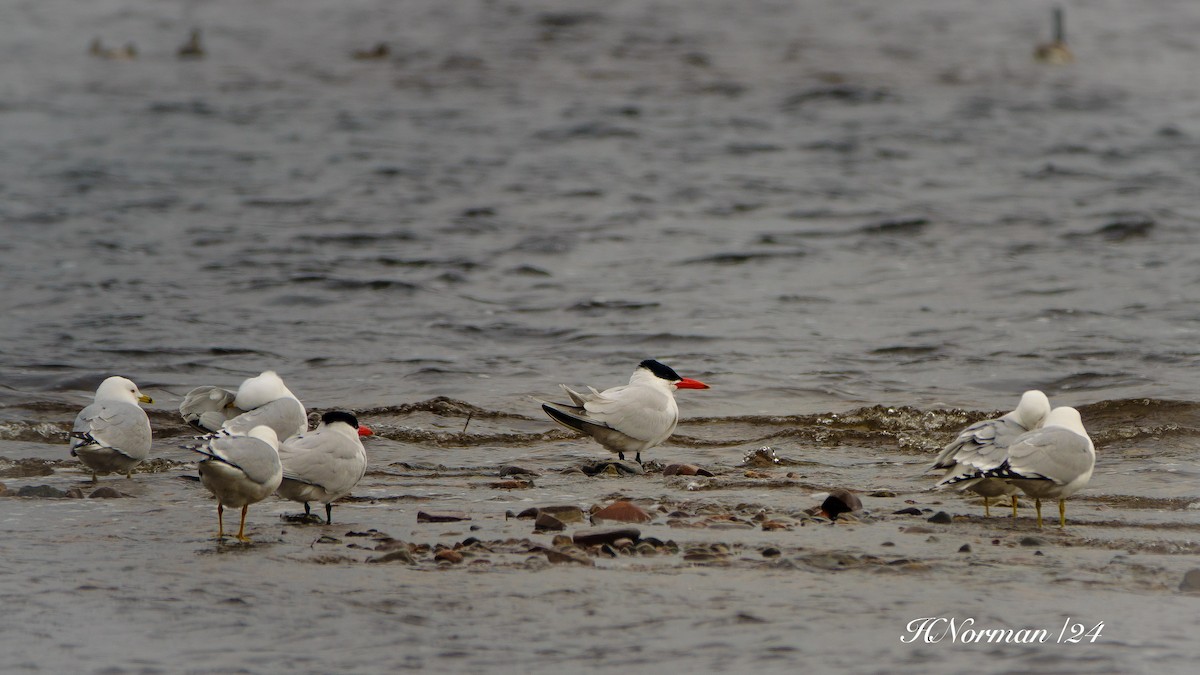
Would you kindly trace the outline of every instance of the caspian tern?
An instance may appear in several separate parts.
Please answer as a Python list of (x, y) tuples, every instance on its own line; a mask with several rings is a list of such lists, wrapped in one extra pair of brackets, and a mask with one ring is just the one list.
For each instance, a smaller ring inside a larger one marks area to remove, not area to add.
[(568, 428), (590, 436), (608, 450), (616, 453), (623, 461), (625, 452), (634, 452), (636, 461), (640, 463), (640, 452), (658, 445), (670, 437), (676, 427), (679, 415), (673, 392), (677, 389), (709, 389), (708, 385), (696, 380), (682, 377), (669, 367), (657, 361), (647, 359), (640, 363), (630, 378), (629, 384), (611, 388), (601, 392), (589, 386), (590, 394), (577, 393), (564, 384), (560, 385), (572, 401), (572, 405), (542, 401), (542, 408), (554, 421)]
[(215, 432), (223, 430), (233, 434), (245, 435), (256, 426), (263, 425), (270, 426), (282, 440), (307, 430), (307, 415), (303, 405), (274, 371), (265, 371), (258, 376), (246, 379), (235, 392), (214, 386), (197, 387), (188, 392), (180, 405), (180, 412), (185, 421), (201, 430)]
[(981, 421), (966, 427), (951, 443), (947, 444), (929, 470), (946, 470), (943, 477), (934, 488), (952, 486), (959, 490), (968, 489), (984, 497), (985, 515), (990, 516), (990, 498), (1011, 495), (1013, 518), (1017, 516), (1017, 500), (1018, 488), (1004, 480), (992, 478), (975, 480), (977, 474), (1001, 467), (1006, 457), (1009, 446), (1023, 434), (1041, 427), (1051, 408), (1048, 399), (1042, 391), (1031, 390), (1024, 392), (1016, 409), (999, 418)]
[(1058, 499), (1061, 527), (1065, 527), (1065, 498), (1086, 486), (1092, 475), (1095, 463), (1095, 448), (1083, 425), (1078, 411), (1071, 407), (1057, 407), (1047, 415), (1043, 427), (1023, 434), (1008, 447), (1007, 456), (1000, 467), (977, 474), (978, 479), (997, 478), (1009, 481), (1035, 500), (1038, 528), (1042, 527), (1041, 504), (1043, 498)]
[(279, 496), (304, 504), (306, 515), (310, 514), (310, 500), (325, 504), (327, 524), (331, 524), (332, 502), (348, 494), (365, 474), (367, 463), (366, 453), (360, 437), (374, 434), (369, 427), (360, 424), (352, 413), (340, 411), (331, 411), (324, 414), (318, 427), (312, 431), (306, 431), (283, 442), (278, 450), (283, 467), (283, 479), (277, 491)]
[(218, 539), (223, 537), (223, 512), (225, 506), (241, 507), (241, 519), (236, 539), (245, 542), (249, 541), (244, 532), (245, 522), (249, 505), (263, 500), (278, 488), (284, 475), (278, 452), (279, 442), (275, 431), (269, 426), (261, 425), (254, 428), (246, 435), (237, 435), (221, 432), (205, 438), (203, 444), (183, 446), (206, 457), (198, 465), (201, 482), (218, 500)]
[(153, 399), (141, 393), (133, 382), (123, 377), (114, 376), (104, 380), (96, 391), (93, 402), (78, 413), (70, 434), (71, 456), (76, 456), (92, 473), (92, 483), (97, 482), (97, 474), (124, 473), (130, 479), (132, 470), (149, 456), (152, 442), (152, 433), (147, 414), (137, 403), (152, 403)]

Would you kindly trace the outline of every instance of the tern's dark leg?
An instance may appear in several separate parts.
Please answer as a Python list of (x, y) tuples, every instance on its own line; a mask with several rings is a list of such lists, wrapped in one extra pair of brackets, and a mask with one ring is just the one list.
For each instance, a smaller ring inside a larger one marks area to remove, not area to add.
[(1037, 515), (1036, 519), (1038, 529), (1042, 528), (1043, 524), (1041, 510), (1041, 502), (1040, 498), (1035, 498), (1035, 507)]
[(625, 458), (623, 452), (618, 452), (618, 456), (620, 460), (624, 461)]
[(326, 516), (327, 524), (331, 524), (331, 520), (332, 504), (328, 502), (325, 506), (326, 510)]
[(310, 504), (306, 501), (305, 503), (304, 501), (304, 507), (306, 516), (311, 515)]
[(223, 513), (224, 509), (222, 504), (218, 502), (218, 519), (219, 523), (218, 534), (218, 540), (223, 539)]
[(95, 485), (98, 481), (97, 474), (94, 470), (92, 473), (92, 477), (91, 482)]
[(637, 463), (641, 464), (640, 454), (640, 450), (636, 455), (635, 460)]

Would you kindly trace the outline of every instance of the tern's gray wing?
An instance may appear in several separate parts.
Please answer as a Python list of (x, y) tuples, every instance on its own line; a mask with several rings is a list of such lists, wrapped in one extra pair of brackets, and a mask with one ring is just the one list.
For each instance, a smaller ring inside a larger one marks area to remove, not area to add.
[(255, 426), (263, 425), (272, 427), (281, 441), (306, 430), (307, 426), (307, 416), (303, 405), (295, 398), (281, 398), (244, 413), (224, 423), (223, 429), (233, 434), (248, 434)]
[(281, 445), (279, 451), (285, 478), (315, 485), (334, 495), (347, 494), (363, 477), (366, 467), (366, 458), (360, 444), (335, 432), (317, 431), (294, 437)]
[(959, 464), (981, 471), (987, 471), (1001, 466), (1007, 456), (1007, 449), (1015, 440), (1029, 430), (1014, 420), (1005, 418), (980, 421), (964, 429), (956, 438), (944, 448), (931, 468), (936, 469), (947, 469)]
[(222, 435), (211, 438), (207, 444), (188, 448), (217, 461), (239, 468), (254, 484), (267, 485), (277, 481), (282, 469), (278, 453), (269, 445), (260, 439), (248, 436), (234, 436)]
[(1085, 436), (1063, 427), (1049, 427), (1030, 432), (1009, 447), (1006, 477), (1015, 478), (1046, 478), (1060, 485), (1069, 483), (1089, 472), (1094, 467), (1095, 455), (1091, 441)]
[(149, 454), (152, 442), (150, 425), (145, 411), (135, 404), (118, 401), (103, 401), (87, 406), (76, 417), (71, 435), (72, 455), (78, 447), (96, 445), (114, 449), (133, 459), (144, 460)]
[(245, 412), (233, 405), (237, 393), (215, 386), (202, 386), (193, 389), (186, 394), (179, 408), (182, 418), (189, 424), (208, 431), (219, 431), (225, 422)]

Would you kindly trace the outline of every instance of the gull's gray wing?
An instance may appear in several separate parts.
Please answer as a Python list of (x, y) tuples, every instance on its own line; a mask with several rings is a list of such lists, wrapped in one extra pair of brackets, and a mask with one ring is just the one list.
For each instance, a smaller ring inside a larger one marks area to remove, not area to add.
[(248, 436), (229, 436), (225, 434), (211, 438), (206, 445), (188, 447), (192, 450), (208, 457), (213, 460), (225, 463), (240, 469), (251, 481), (259, 485), (268, 485), (281, 473), (282, 469), (278, 453), (269, 445), (260, 439)]
[(294, 398), (281, 398), (244, 413), (225, 422), (222, 429), (233, 434), (248, 434), (255, 426), (263, 425), (272, 427), (281, 441), (307, 430), (307, 415), (302, 404)]
[(77, 448), (90, 445), (112, 448), (133, 459), (144, 460), (149, 454), (152, 442), (150, 425), (146, 413), (138, 405), (117, 401), (102, 401), (86, 406), (76, 417), (71, 434), (72, 456)]
[(936, 469), (947, 469), (959, 464), (981, 471), (992, 470), (1002, 465), (1006, 458), (1009, 446), (1028, 430), (1014, 419), (1002, 418), (982, 421), (967, 427), (956, 438), (944, 448), (931, 468)]
[(178, 409), (186, 423), (208, 431), (219, 431), (225, 422), (245, 412), (233, 405), (237, 393), (215, 386), (202, 386), (193, 389), (186, 394)]
[(1069, 429), (1058, 427), (1049, 427), (1030, 432), (1009, 447), (1006, 478), (1046, 478), (1061, 486), (1071, 482), (1094, 468), (1095, 458), (1093, 445), (1087, 437)]

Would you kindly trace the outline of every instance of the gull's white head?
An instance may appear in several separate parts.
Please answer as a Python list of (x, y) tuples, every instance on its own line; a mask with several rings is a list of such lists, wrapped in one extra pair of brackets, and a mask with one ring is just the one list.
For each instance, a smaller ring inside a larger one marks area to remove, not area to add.
[(1085, 428), (1082, 424), (1081, 415), (1074, 407), (1063, 406), (1052, 409), (1046, 417), (1044, 424), (1045, 427), (1054, 426), (1063, 427), (1077, 432), (1084, 435), (1087, 435)]
[(104, 380), (98, 388), (95, 395), (95, 400), (121, 401), (136, 404), (140, 402), (147, 403), (153, 403), (152, 398), (141, 393), (136, 384), (126, 378), (118, 376), (113, 376)]
[(278, 436), (272, 427), (264, 425), (258, 425), (249, 431), (248, 436), (261, 440), (269, 445), (278, 452), (279, 442)]
[(1018, 422), (1028, 430), (1034, 430), (1043, 426), (1046, 422), (1047, 415), (1051, 412), (1051, 406), (1047, 396), (1039, 390), (1031, 390), (1024, 392), (1014, 413)]
[(281, 378), (273, 371), (265, 371), (258, 376), (245, 380), (239, 388), (234, 402), (235, 406), (243, 410), (251, 410), (281, 398), (289, 398), (298, 399), (284, 384)]

